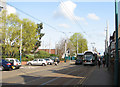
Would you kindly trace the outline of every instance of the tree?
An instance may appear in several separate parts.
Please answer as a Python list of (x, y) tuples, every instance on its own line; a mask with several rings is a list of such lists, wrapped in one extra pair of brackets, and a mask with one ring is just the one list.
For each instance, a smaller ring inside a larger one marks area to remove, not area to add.
[[(7, 55), (9, 57), (15, 57), (18, 53), (19, 55), (20, 47), (20, 39), (21, 39), (20, 37), (21, 25), (23, 25), (22, 30), (22, 49), (23, 47), (22, 51), (25, 53), (29, 54), (33, 49), (34, 47), (35, 49), (35, 46), (38, 40), (38, 38), (40, 38), (39, 41), (42, 38), (43, 34), (39, 32), (41, 31), (37, 30), (37, 24), (36, 24), (30, 20), (29, 19), (25, 19), (21, 20), (18, 15), (14, 14), (6, 14), (6, 10), (3, 10), (1, 14), (0, 21), (0, 22), (2, 25), (1, 30), (2, 28), (2, 55)], [(42, 22), (40, 25), (40, 28), (44, 28), (42, 26)], [(40, 42), (39, 45), (37, 46), (40, 46)]]
[(39, 36), (39, 34), (38, 36), (36, 31), (37, 25), (33, 22), (28, 19), (23, 19), (22, 22), (23, 27), (22, 30), (22, 44), (23, 52), (28, 54), (29, 53), (30, 53), (35, 46), (35, 42), (36, 43)]
[(87, 40), (84, 38), (82, 34), (78, 33), (75, 33), (70, 37), (69, 42), (70, 46), (74, 47), (73, 51), (76, 53), (77, 53), (77, 41), (78, 43), (78, 53), (81, 53), (87, 50), (88, 50), (87, 44)]
[(37, 24), (37, 28), (36, 31), (38, 36), (39, 34), (39, 36), (35, 45), (34, 51), (36, 51), (36, 50), (40, 45), (41, 47), (41, 39), (44, 35), (44, 33), (41, 33), (41, 29), (43, 29), (43, 23), (39, 23), (41, 24)]
[(19, 28), (21, 24), (21, 21), (18, 16), (14, 14), (6, 15), (6, 11), (4, 11), (0, 14), (2, 14), (1, 17), (1, 21), (0, 22), (3, 22), (1, 23), (2, 25), (1, 29), (2, 27), (2, 45), (3, 51), (2, 49), (3, 54), (7, 54), (9, 57), (13, 56), (11, 57), (15, 56), (15, 54), (19, 52), (19, 47), (18, 46), (19, 42), (19, 38), (18, 40), (19, 36), (20, 28)]
[(78, 33), (75, 33), (68, 39), (62, 39), (58, 42), (60, 43), (56, 45), (57, 54), (58, 52), (60, 59), (65, 52), (65, 40), (68, 42), (66, 42), (67, 44), (67, 49), (66, 49), (68, 53), (68, 49), (69, 51), (70, 56), (75, 56), (73, 55), (77, 54), (77, 40), (78, 42), (78, 52), (81, 53), (87, 50), (88, 50), (87, 44), (87, 40), (84, 38), (82, 34)]
[(57, 55), (59, 55), (60, 58), (62, 58), (62, 56), (65, 52), (65, 39), (61, 39), (58, 43), (60, 43), (56, 45)]

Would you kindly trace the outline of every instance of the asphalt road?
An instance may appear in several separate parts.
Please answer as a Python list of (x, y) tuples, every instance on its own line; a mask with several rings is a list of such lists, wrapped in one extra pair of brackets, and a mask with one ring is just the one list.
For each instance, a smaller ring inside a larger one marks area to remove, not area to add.
[(91, 66), (75, 65), (75, 64), (71, 62), (72, 63), (66, 62), (68, 63), (61, 63), (57, 66), (53, 65), (43, 66), (23, 66), (19, 69), (11, 71), (2, 71), (2, 84), (5, 85), (35, 85), (39, 87), (39, 86), (44, 85), (81, 85), (93, 71), (94, 70), (96, 66)]

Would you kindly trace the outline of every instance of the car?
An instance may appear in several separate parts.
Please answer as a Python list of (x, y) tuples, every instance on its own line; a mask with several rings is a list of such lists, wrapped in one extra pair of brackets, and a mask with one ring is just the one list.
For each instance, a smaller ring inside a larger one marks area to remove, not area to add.
[(11, 67), (14, 69), (19, 69), (21, 66), (21, 64), (19, 60), (14, 58), (7, 58), (4, 60), (7, 60), (11, 62), (13, 66)]
[(27, 65), (39, 65), (46, 66), (47, 65), (47, 61), (44, 59), (36, 58), (38, 59), (31, 60), (33, 61), (29, 61), (28, 60)]
[(53, 60), (49, 58), (45, 58), (46, 62), (47, 60), (47, 65), (51, 65), (55, 62)]
[(82, 59), (76, 59), (75, 64), (77, 65), (78, 64), (82, 64), (83, 60), (82, 62)]
[(3, 70), (7, 70), (11, 71), (12, 70), (12, 66), (11, 62), (3, 59), (0, 59), (0, 70), (2, 71)]

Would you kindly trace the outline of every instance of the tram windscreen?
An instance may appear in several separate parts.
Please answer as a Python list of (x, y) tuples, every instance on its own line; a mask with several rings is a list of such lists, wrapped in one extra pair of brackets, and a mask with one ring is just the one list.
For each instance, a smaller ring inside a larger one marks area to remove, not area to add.
[(91, 55), (85, 55), (85, 60), (92, 60), (93, 56)]

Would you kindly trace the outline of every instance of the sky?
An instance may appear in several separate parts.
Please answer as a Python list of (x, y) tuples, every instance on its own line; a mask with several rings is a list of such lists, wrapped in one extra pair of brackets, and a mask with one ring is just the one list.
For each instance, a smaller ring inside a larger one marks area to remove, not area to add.
[[(86, 38), (88, 42), (88, 47), (90, 51), (92, 48), (92, 44), (90, 43), (95, 43), (94, 45), (101, 54), (103, 54), (105, 46), (105, 31), (107, 26), (107, 22), (108, 20), (109, 28), (109, 36), (113, 34), (114, 28), (114, 19), (115, 11), (114, 2), (94, 2), (94, 0), (90, 2), (86, 1), (87, 2), (83, 2), (79, 0), (78, 1), (72, 0), (60, 0), (54, 1), (56, 0), (51, 0), (51, 2), (47, 0), (43, 1), (43, 0), (40, 1), (36, 0), (29, 0), (31, 1), (26, 0), (22, 1), (8, 0), (8, 3), (15, 7), (8, 6), (7, 7), (9, 13), (14, 13), (18, 14), (21, 19), (26, 18), (28, 18), (36, 23), (43, 23), (43, 28), (42, 33), (45, 33), (45, 36), (41, 39), (42, 41), (42, 46), (39, 48), (51, 48), (51, 49), (55, 48), (55, 44), (59, 44), (57, 43), (63, 38), (68, 38), (76, 32), (80, 33)], [(25, 12), (30, 15), (34, 16), (36, 18), (36, 19), (34, 19), (22, 13), (17, 9), (21, 10)], [(39, 19), (41, 21), (35, 20), (37, 19)], [(16, 9), (15, 9), (14, 7), (18, 8)]]

